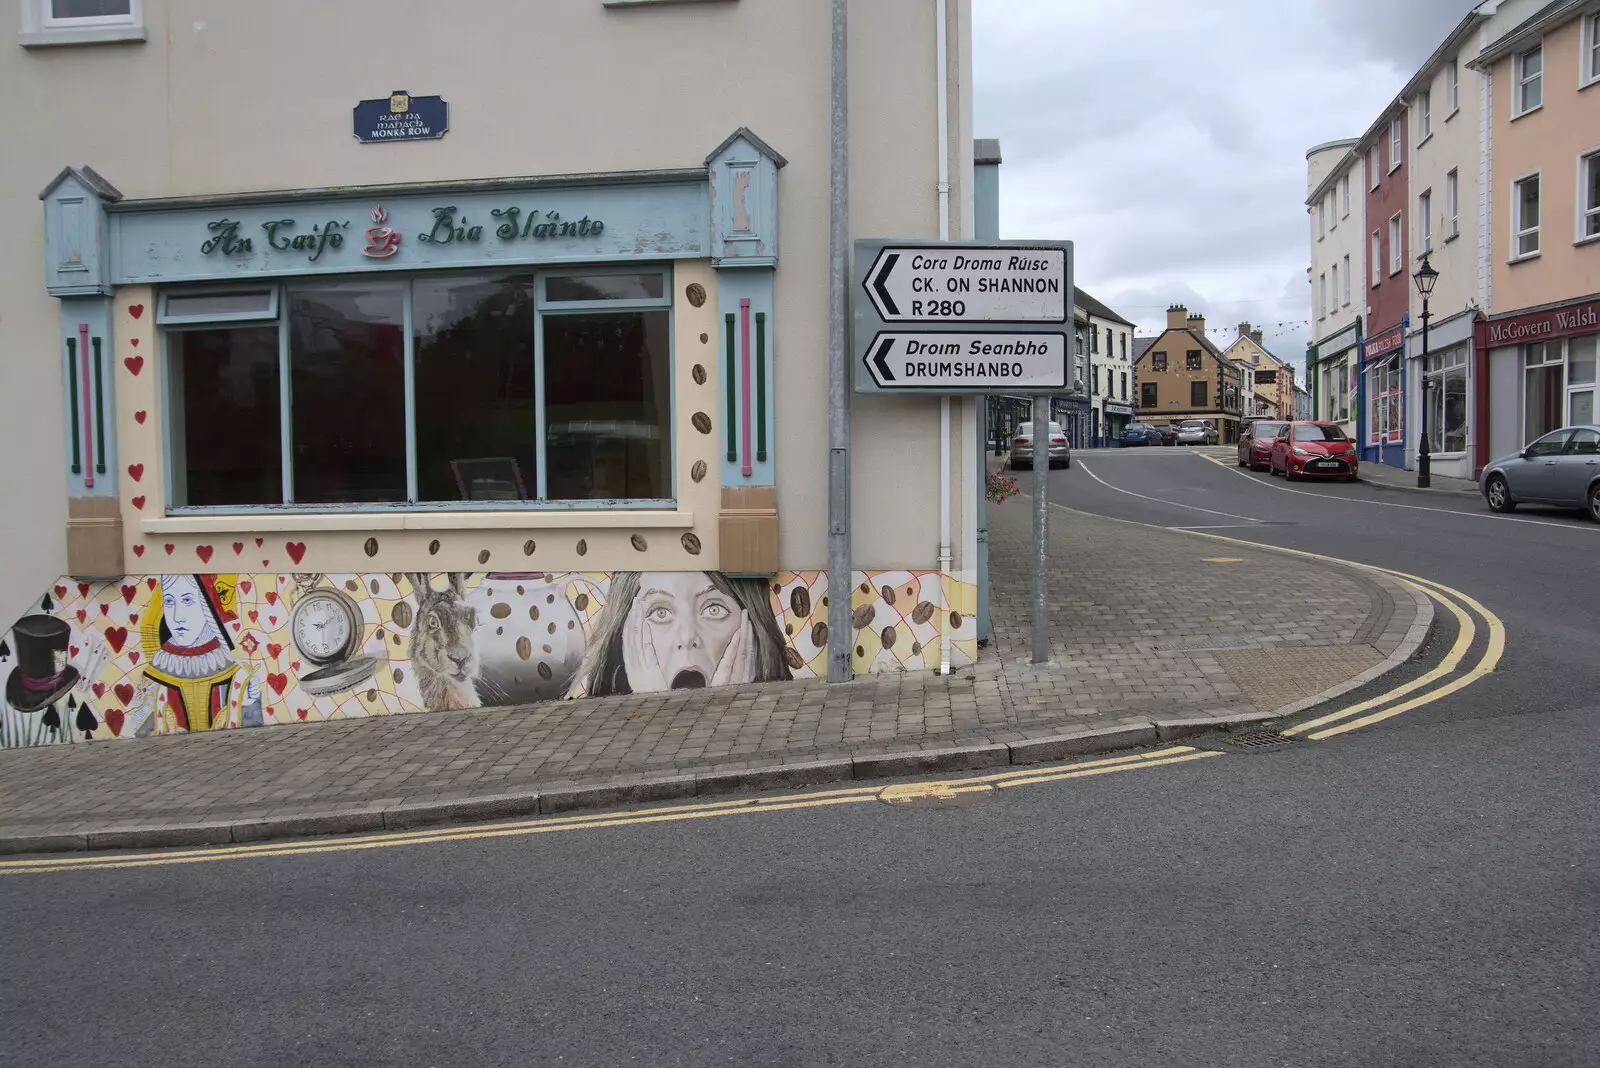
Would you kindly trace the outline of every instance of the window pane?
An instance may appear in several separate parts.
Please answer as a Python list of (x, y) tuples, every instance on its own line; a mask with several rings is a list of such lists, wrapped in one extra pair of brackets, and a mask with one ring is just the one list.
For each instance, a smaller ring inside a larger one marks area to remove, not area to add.
[(111, 16), (126, 16), (131, 14), (131, 0), (51, 0), (51, 16), (57, 19), (88, 18), (101, 18)]
[[(289, 291), (289, 311), (294, 500), (301, 503), (397, 502), (406, 500), (404, 380), (403, 284), (327, 286)], [(419, 393), (418, 407), (429, 408), (431, 399)]]
[(598, 274), (553, 276), (546, 279), (546, 299), (551, 302), (576, 301), (665, 299), (665, 276), (661, 271), (634, 274), (602, 273)]
[(1563, 425), (1563, 368), (1557, 364), (1526, 370), (1525, 375), (1525, 438), (1531, 440), (1548, 433)]
[(1520, 229), (1527, 230), (1539, 226), (1539, 183), (1537, 179), (1530, 179), (1519, 183), (1519, 209)]
[(182, 507), (282, 504), (278, 329), (275, 325), (240, 328), (175, 331), (168, 332), (169, 370), (176, 413), (173, 422), (173, 504)]
[(1595, 390), (1572, 393), (1570, 401), (1570, 417), (1569, 422), (1573, 424), (1593, 424), (1595, 420)]
[(1597, 356), (1597, 347), (1600, 347), (1600, 335), (1587, 335), (1573, 338), (1568, 342), (1569, 354), (1569, 385), (1591, 384), (1595, 381)]
[(532, 278), (458, 277), (415, 281), (413, 288), (413, 314), (419, 501), (496, 500), (530, 499), (537, 494), (537, 437), (534, 390), (534, 326)]
[(193, 294), (172, 293), (166, 297), (163, 316), (167, 319), (198, 319), (255, 314), (265, 316), (272, 314), (273, 290), (259, 290)]
[(1600, 154), (1588, 158), (1585, 162), (1586, 175), (1583, 205), (1585, 215), (1583, 233), (1586, 237), (1600, 235)]
[(664, 311), (544, 316), (542, 321), (547, 425), (547, 470), (549, 497), (559, 500), (596, 499), (664, 499), (670, 497), (670, 315)]

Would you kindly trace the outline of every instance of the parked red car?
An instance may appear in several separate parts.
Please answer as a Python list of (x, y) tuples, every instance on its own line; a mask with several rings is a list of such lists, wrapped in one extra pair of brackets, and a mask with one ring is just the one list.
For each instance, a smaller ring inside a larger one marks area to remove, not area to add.
[(1296, 420), (1286, 424), (1270, 450), (1269, 471), (1275, 475), (1281, 473), (1291, 481), (1300, 477), (1321, 478), (1340, 478), (1351, 482), (1358, 481), (1358, 449), (1337, 424)]
[(1238, 465), (1255, 470), (1268, 469), (1270, 465), (1272, 448), (1277, 439), (1287, 429), (1288, 423), (1272, 420), (1256, 420), (1247, 424), (1241, 433), (1238, 443)]

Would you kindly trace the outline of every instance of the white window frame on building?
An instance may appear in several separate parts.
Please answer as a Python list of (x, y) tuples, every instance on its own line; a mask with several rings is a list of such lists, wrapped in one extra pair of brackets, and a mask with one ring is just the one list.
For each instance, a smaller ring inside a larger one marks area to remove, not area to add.
[(1350, 176), (1348, 172), (1341, 176), (1339, 183), (1339, 193), (1341, 205), (1341, 216), (1348, 219), (1351, 207)]
[(1575, 197), (1576, 213), (1576, 243), (1580, 244), (1600, 240), (1600, 145), (1579, 156), (1577, 193)]
[[(1515, 178), (1511, 184), (1511, 233), (1510, 262), (1517, 262), (1539, 256), (1541, 248), (1542, 202), (1542, 172), (1534, 171)], [(1523, 206), (1523, 189), (1529, 183), (1533, 184), (1535, 192), (1534, 211), (1536, 218), (1532, 226), (1525, 225)], [(1530, 247), (1528, 238), (1532, 239)]]
[(128, 11), (106, 13), (62, 14), (60, 10), (70, 8), (71, 0), (21, 0), (22, 23), (19, 41), (25, 47), (141, 41), (146, 39), (142, 8), (143, 0), (125, 0)]
[(1538, 44), (1513, 56), (1513, 76), (1511, 82), (1512, 101), (1511, 106), (1513, 120), (1542, 108), (1543, 44), (1542, 40)]
[(1326, 318), (1327, 300), (1327, 274), (1322, 272), (1319, 276), (1317, 310), (1319, 320)]
[(1580, 46), (1582, 50), (1580, 58), (1580, 89), (1600, 80), (1600, 12), (1593, 12), (1584, 17)]
[(1329, 231), (1337, 229), (1338, 221), (1336, 190), (1330, 189), (1324, 199), (1329, 203)]
[(1369, 191), (1374, 191), (1378, 188), (1381, 177), (1381, 170), (1379, 164), (1379, 146), (1375, 144), (1368, 150), (1367, 163)]
[(1325, 239), (1328, 227), (1327, 225), (1326, 198), (1320, 198), (1317, 206), (1318, 242)]
[(1402, 161), (1403, 143), (1400, 118), (1397, 116), (1391, 119), (1389, 127), (1389, 157), (1388, 172), (1392, 173), (1400, 167)]
[[(1524, 345), (1521, 353), (1523, 401), (1520, 412), (1522, 441), (1529, 442), (1564, 426), (1594, 423), (1596, 413), (1597, 363), (1600, 359), (1600, 334), (1591, 333)], [(1542, 413), (1553, 416), (1550, 420), (1540, 419), (1541, 426), (1530, 427), (1530, 414), (1535, 402), (1534, 375), (1559, 374), (1560, 384), (1549, 391), (1540, 391), (1541, 397), (1553, 393), (1560, 401), (1559, 411)]]
[(1426, 142), (1432, 135), (1431, 116), (1431, 89), (1423, 89), (1418, 98), (1418, 124), (1419, 130), (1416, 144), (1419, 146)]
[(1329, 314), (1333, 314), (1334, 310), (1339, 306), (1339, 266), (1337, 262), (1330, 267), (1330, 275), (1331, 279), (1330, 292)]
[(1342, 300), (1343, 306), (1348, 307), (1351, 303), (1351, 276), (1352, 270), (1350, 254), (1345, 254), (1343, 258), (1344, 267)]
[(1460, 110), (1460, 78), (1458, 57), (1452, 56), (1445, 68), (1447, 110), (1446, 121)]
[(1447, 242), (1459, 236), (1459, 177), (1457, 169), (1453, 168), (1446, 174), (1446, 218), (1445, 241)]
[(1382, 278), (1382, 244), (1381, 231), (1375, 229), (1370, 236), (1370, 261), (1371, 265), (1370, 278), (1370, 285), (1374, 288), (1381, 284)]
[(1417, 209), (1418, 243), (1416, 252), (1420, 255), (1433, 251), (1432, 240), (1431, 209), (1431, 188), (1419, 193)]
[(1403, 220), (1401, 212), (1397, 212), (1389, 218), (1389, 275), (1393, 276), (1400, 273), (1404, 269), (1403, 234)]
[[(1441, 459), (1458, 457), (1466, 452), (1469, 438), (1470, 404), (1468, 346), (1457, 346), (1446, 351), (1429, 353), (1424, 370), (1425, 389), (1423, 395), (1428, 406), (1429, 448), (1432, 455)], [(1458, 407), (1452, 410), (1451, 399), (1456, 399)]]

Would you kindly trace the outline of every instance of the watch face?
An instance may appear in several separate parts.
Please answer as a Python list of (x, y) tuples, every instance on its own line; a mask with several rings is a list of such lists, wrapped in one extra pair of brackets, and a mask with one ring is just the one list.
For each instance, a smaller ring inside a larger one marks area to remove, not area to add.
[(294, 618), (293, 637), (297, 647), (308, 659), (319, 662), (331, 661), (342, 655), (351, 637), (350, 619), (343, 607), (335, 598), (324, 596), (311, 596), (299, 606)]

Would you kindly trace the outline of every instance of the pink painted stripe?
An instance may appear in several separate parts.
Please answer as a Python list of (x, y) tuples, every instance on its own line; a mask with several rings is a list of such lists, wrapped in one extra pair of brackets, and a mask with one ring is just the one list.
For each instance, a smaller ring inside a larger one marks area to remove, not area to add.
[(742, 456), (742, 473), (746, 478), (752, 475), (751, 423), (752, 407), (751, 378), (751, 300), (742, 298), (740, 302), (741, 322), (741, 383), (742, 417), (741, 442)]
[(94, 487), (93, 413), (90, 378), (89, 327), (87, 323), (79, 323), (78, 330), (80, 343), (82, 390), (81, 400), (83, 409), (84, 462), (83, 467), (85, 487)]

